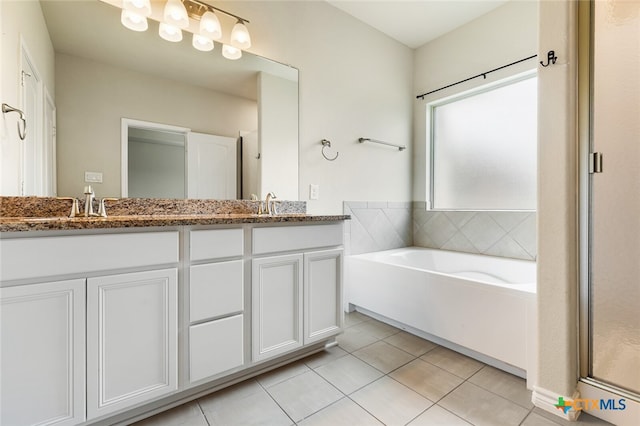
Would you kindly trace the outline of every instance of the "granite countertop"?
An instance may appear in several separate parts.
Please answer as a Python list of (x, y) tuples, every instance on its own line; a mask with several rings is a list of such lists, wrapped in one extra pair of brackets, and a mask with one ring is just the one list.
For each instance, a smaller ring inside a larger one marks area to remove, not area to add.
[(256, 214), (259, 202), (243, 200), (180, 200), (158, 199), (118, 199), (110, 202), (107, 210), (109, 217), (85, 217), (81, 214), (74, 218), (68, 218), (70, 202), (52, 197), (14, 197), (0, 196), (0, 232), (44, 231), (94, 229), (106, 229), (175, 226), (192, 225), (255, 224), (336, 221), (351, 219), (349, 215), (310, 215), (306, 213), (306, 203), (299, 201), (280, 201), (279, 214), (273, 216)]
[(278, 223), (307, 222), (335, 221), (346, 220), (351, 218), (347, 215), (319, 215), (297, 214), (285, 214), (272, 216), (251, 214), (190, 214), (182, 215), (172, 214), (170, 215), (136, 215), (87, 218), (83, 216), (74, 218), (62, 217), (0, 217), (0, 232), (42, 231), (59, 230), (100, 229), (149, 227), (196, 225), (242, 224), (249, 223), (259, 224)]

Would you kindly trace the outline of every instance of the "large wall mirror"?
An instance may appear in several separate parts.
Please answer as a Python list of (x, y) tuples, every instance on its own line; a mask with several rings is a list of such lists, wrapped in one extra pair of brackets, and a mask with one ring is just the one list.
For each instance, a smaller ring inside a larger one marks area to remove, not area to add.
[[(294, 68), (245, 52), (239, 60), (232, 61), (221, 57), (221, 45), (217, 44), (212, 52), (201, 52), (191, 47), (191, 37), (186, 35), (179, 43), (168, 42), (158, 37), (158, 23), (150, 20), (147, 32), (133, 32), (120, 25), (120, 9), (99, 0), (74, 1), (48, 0), (40, 3), (55, 55), (55, 100), (57, 111), (57, 195), (78, 195), (85, 184), (85, 172), (102, 175), (102, 183), (93, 183), (97, 196), (163, 196), (164, 192), (123, 191), (127, 174), (138, 173), (135, 163), (122, 164), (142, 158), (146, 168), (150, 160), (169, 162), (175, 158), (173, 173), (183, 173), (186, 179), (215, 179), (212, 170), (216, 162), (198, 158), (202, 173), (189, 173), (188, 143), (162, 141), (137, 146), (137, 155), (125, 155), (122, 128), (124, 120), (156, 124), (160, 127), (179, 128), (196, 134), (230, 138), (237, 141), (235, 164), (237, 177), (235, 198), (248, 198), (252, 192), (260, 196), (272, 190), (282, 199), (298, 200), (298, 71)], [(168, 193), (189, 196), (188, 184), (179, 183)], [(139, 140), (152, 137), (152, 132), (133, 131)], [(153, 153), (154, 146), (161, 147), (162, 153)]]

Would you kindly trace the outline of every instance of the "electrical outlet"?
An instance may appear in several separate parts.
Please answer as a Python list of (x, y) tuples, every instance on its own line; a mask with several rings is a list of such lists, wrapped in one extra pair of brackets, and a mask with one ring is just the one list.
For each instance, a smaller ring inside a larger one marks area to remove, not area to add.
[(318, 200), (319, 198), (319, 185), (315, 184), (310, 184), (309, 189), (309, 199), (312, 200)]
[(85, 182), (90, 183), (102, 183), (103, 181), (103, 176), (102, 172), (91, 172), (85, 171)]

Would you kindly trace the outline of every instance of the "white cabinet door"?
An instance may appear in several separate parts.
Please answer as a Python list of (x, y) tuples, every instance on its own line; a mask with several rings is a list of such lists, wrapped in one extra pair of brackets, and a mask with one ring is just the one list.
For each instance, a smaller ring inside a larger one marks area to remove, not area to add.
[(90, 419), (100, 416), (171, 393), (177, 389), (177, 269), (169, 269), (92, 278), (87, 281), (87, 414)]
[(304, 253), (304, 345), (328, 338), (339, 333), (342, 327), (343, 318), (342, 303), (343, 249)]
[(292, 350), (302, 346), (303, 338), (303, 328), (302, 309), (303, 297), (302, 254), (295, 254), (252, 259), (252, 349), (253, 361), (260, 361)]
[(39, 424), (73, 425), (84, 421), (85, 369), (85, 279), (72, 280), (5, 288), (0, 289), (0, 346), (1, 350), (0, 399), (0, 424), (17, 426)]

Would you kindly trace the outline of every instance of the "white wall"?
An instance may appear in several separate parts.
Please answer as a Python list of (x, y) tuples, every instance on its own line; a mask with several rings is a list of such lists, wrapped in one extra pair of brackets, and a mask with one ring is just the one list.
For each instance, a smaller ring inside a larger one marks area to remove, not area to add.
[[(49, 37), (39, 1), (11, 1), (1, 0), (0, 15), (2, 34), (0, 53), (1, 72), (0, 81), (1, 87), (0, 91), (1, 97), (0, 102), (5, 103), (17, 108), (21, 108), (21, 90), (20, 85), (21, 67), (21, 39), (27, 48), (36, 67), (41, 75), (42, 81), (53, 97), (55, 92), (54, 71), (54, 51)], [(22, 146), (18, 136), (16, 124), (19, 116), (15, 113), (3, 114), (0, 120), (0, 195), (19, 195), (21, 150)]]
[(237, 138), (239, 130), (257, 130), (257, 107), (255, 102), (190, 85), (147, 75), (69, 55), (56, 54), (56, 72), (58, 120), (58, 195), (77, 196), (82, 194), (85, 171), (102, 172), (104, 183), (94, 185), (97, 196), (120, 196), (121, 183), (120, 156), (120, 145), (121, 118), (129, 118), (189, 128), (193, 131)]
[[(538, 25), (537, 3), (533, 1), (511, 1), (473, 21), (436, 39), (415, 50), (415, 62), (414, 85), (415, 95), (427, 92), (521, 59), (536, 54)], [(479, 78), (430, 95), (421, 100), (414, 99), (414, 158), (413, 201), (426, 201), (428, 194), (427, 176), (429, 172), (427, 163), (426, 122), (426, 103), (480, 86), (536, 67), (537, 61), (533, 59), (523, 63), (488, 75), (486, 80)]]
[[(577, 312), (578, 290), (577, 180), (577, 172), (576, 93), (577, 68), (576, 59), (576, 2), (549, 2), (541, 1), (539, 7), (540, 20), (539, 55), (546, 57), (546, 51), (554, 50), (558, 58), (556, 65), (539, 70), (538, 167), (538, 319), (539, 371), (534, 399), (539, 406), (546, 395), (558, 396), (573, 397), (578, 377), (578, 316)], [(544, 408), (554, 408), (548, 402)]]
[[(254, 45), (250, 51), (299, 68), (300, 129), (299, 134), (299, 166), (300, 200), (308, 200), (309, 184), (320, 184), (320, 200), (307, 202), (310, 213), (341, 213), (343, 200), (362, 200), (407, 201), (411, 199), (411, 149), (400, 152), (396, 149), (357, 142), (358, 137), (370, 137), (411, 146), (412, 84), (412, 50), (337, 9), (324, 1), (223, 1), (215, 4), (250, 20), (249, 27)], [(341, 154), (335, 162), (329, 162), (322, 157), (320, 140), (329, 139), (334, 150)]]

